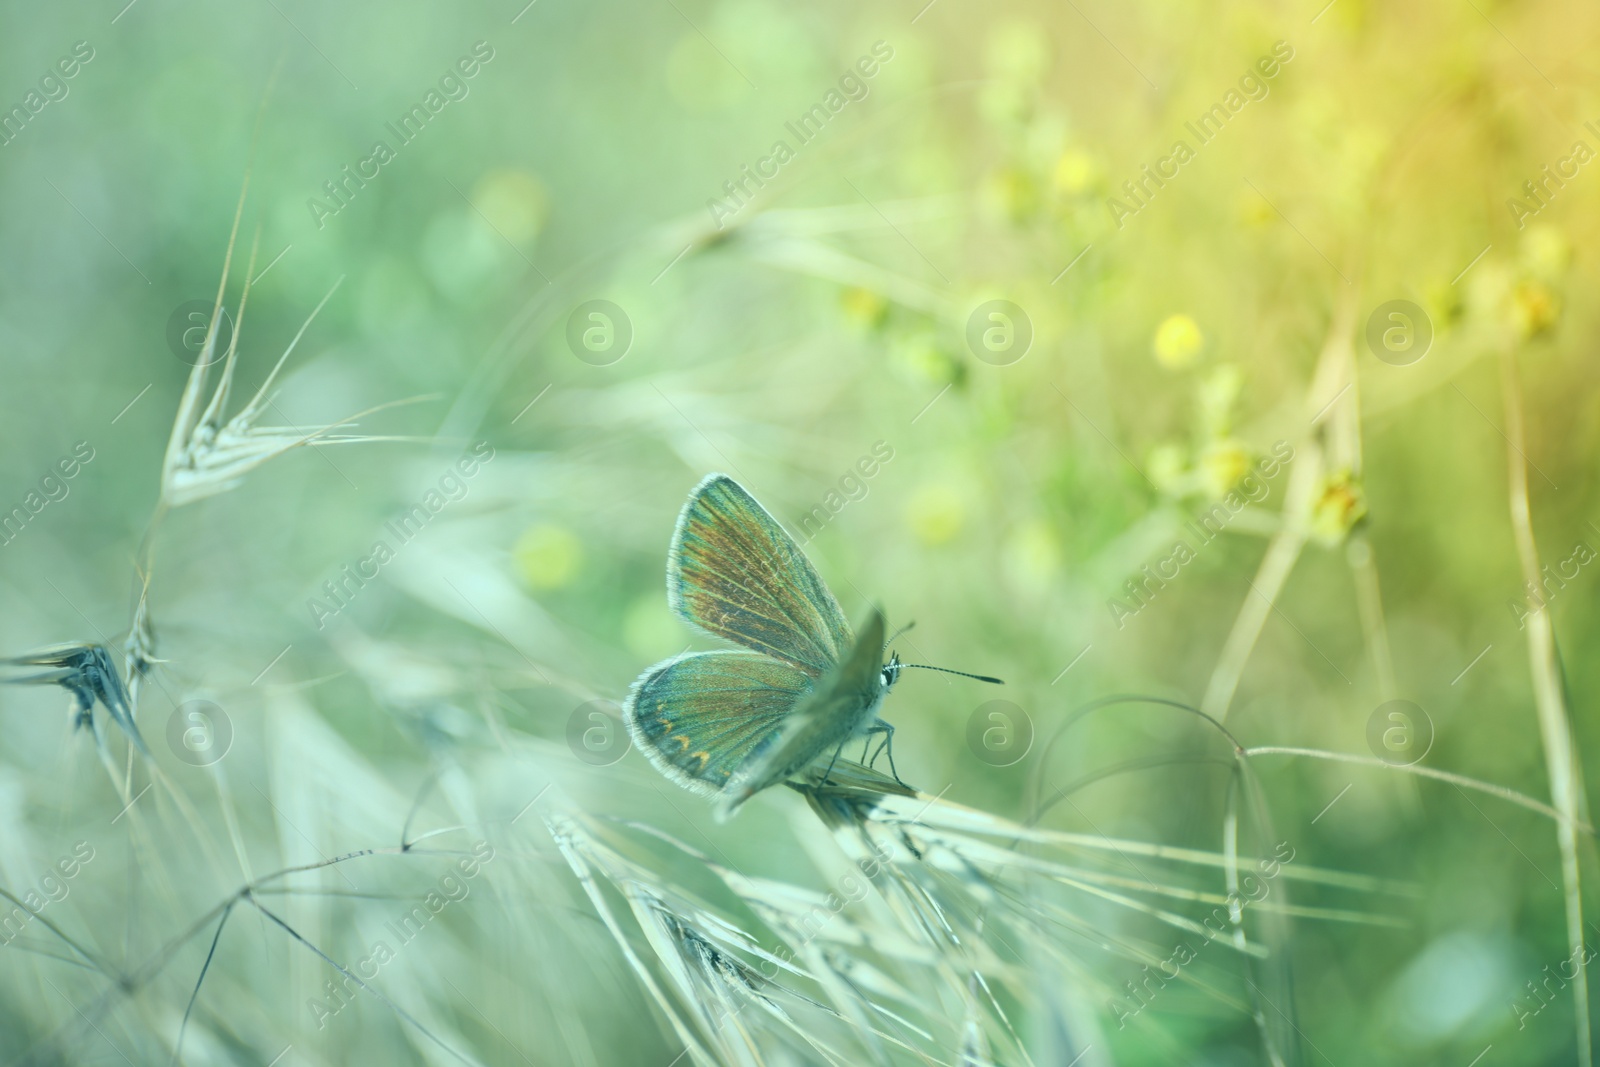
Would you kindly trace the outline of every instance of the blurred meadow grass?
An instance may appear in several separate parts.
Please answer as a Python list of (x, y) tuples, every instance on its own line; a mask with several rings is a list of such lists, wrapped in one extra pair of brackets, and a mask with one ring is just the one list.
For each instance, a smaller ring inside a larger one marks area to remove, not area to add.
[[(1587, 1064), (1594, 869), (1583, 773), (1595, 738), (1593, 394), (1595, 176), (1574, 142), (1600, 148), (1594, 12), (1573, 3), (1047, 5), (497, 4), (230, 7), (146, 1), (16, 11), (0, 36), (0, 106), (30, 115), (1, 151), (1, 512), (26, 512), (0, 549), (0, 655), (71, 643), (144, 649), (136, 715), (151, 761), (96, 707), (104, 754), (59, 687), (0, 689), (0, 887), (38, 914), (0, 948), (0, 1057), (8, 1063), (573, 1063)], [(885, 708), (911, 798), (866, 771), (765, 793), (724, 826), (594, 719), (647, 665), (702, 641), (667, 611), (665, 549), (685, 494), (710, 470), (733, 474), (794, 531), (853, 621), (883, 604), (906, 658), (1005, 677), (1004, 691), (934, 675), (905, 678)], [(330, 432), (386, 439), (294, 448), (202, 499), (163, 498), (163, 463), (196, 352), (168, 345), (173, 310), (214, 296), (247, 179), (224, 305), (233, 317), (250, 279), (228, 416), (245, 405), (324, 297), (254, 425), (283, 428), (279, 445), (402, 400)], [(574, 309), (598, 299), (620, 307), (632, 338), (621, 359), (580, 358), (567, 339)], [(1020, 360), (971, 349), (969, 315), (992, 299), (1020, 307), (1033, 337)], [(1369, 318), (1402, 299), (1433, 334), (1421, 359), (1369, 346)], [(892, 54), (803, 146), (788, 130), (882, 42)], [(383, 138), (395, 152), (334, 214), (312, 207)], [(727, 188), (783, 138), (795, 157), (730, 215)], [(387, 131), (433, 90), (452, 96), (407, 144)], [(1186, 127), (1237, 90), (1225, 125), (1203, 144)], [(1185, 531), (1221, 504), (1230, 518), (1214, 540)], [(431, 517), (413, 538), (391, 532), (420, 503)]]

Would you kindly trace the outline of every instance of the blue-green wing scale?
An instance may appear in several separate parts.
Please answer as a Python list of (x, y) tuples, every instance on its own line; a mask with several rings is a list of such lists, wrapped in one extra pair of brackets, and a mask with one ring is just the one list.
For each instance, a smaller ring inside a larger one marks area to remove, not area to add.
[(685, 620), (702, 630), (778, 660), (816, 678), (828, 672), (855, 647), (852, 632), (836, 600), (794, 540), (752, 496), (726, 475), (714, 474), (706, 478), (692, 494), (679, 519), (670, 550), (668, 569), (668, 604)]
[(719, 792), (741, 764), (776, 735), (796, 704), (812, 691), (812, 680), (806, 673), (764, 655), (732, 650), (690, 653), (664, 661), (644, 673), (635, 684), (624, 707), (624, 719), (634, 743), (668, 779), (704, 796)]

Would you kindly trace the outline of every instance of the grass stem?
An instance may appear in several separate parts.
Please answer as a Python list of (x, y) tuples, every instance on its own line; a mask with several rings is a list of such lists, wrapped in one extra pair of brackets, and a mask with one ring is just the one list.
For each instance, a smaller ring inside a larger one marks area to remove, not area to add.
[(1541, 572), (1538, 551), (1532, 526), (1527, 473), (1526, 440), (1517, 349), (1509, 344), (1502, 352), (1500, 363), (1506, 423), (1510, 518), (1523, 574), (1529, 593), (1529, 612), (1524, 620), (1536, 707), (1550, 784), (1552, 804), (1563, 816), (1557, 827), (1569, 944), (1576, 970), (1572, 985), (1576, 1020), (1578, 1063), (1583, 1067), (1592, 1066), (1591, 1024), (1588, 1011), (1587, 973), (1583, 948), (1584, 926), (1576, 825), (1586, 821), (1581, 769), (1577, 761), (1558, 662), (1553, 625), (1548, 608), (1532, 592), (1541, 588)]

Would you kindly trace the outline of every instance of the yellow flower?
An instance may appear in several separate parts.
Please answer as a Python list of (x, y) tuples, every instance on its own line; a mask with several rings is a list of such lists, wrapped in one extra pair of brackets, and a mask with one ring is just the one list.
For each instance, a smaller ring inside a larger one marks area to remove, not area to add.
[(574, 534), (563, 526), (552, 524), (538, 524), (531, 527), (520, 536), (513, 549), (513, 558), (522, 577), (532, 588), (540, 590), (560, 588), (567, 585), (575, 578), (583, 563), (582, 545)]
[(1208, 445), (1199, 458), (1198, 469), (1205, 492), (1213, 499), (1222, 497), (1235, 487), (1250, 469), (1250, 453), (1241, 442), (1230, 439), (1216, 440)]
[(1159, 362), (1170, 369), (1181, 369), (1193, 365), (1204, 345), (1204, 337), (1196, 321), (1186, 314), (1174, 314), (1162, 321), (1155, 334), (1153, 346), (1155, 355)]
[(1058, 160), (1053, 175), (1056, 188), (1061, 192), (1068, 195), (1078, 195), (1088, 190), (1098, 181), (1099, 169), (1094, 159), (1085, 153), (1074, 151), (1067, 151)]
[(1311, 530), (1313, 536), (1326, 545), (1333, 546), (1342, 542), (1351, 530), (1368, 512), (1362, 488), (1349, 470), (1341, 470), (1324, 476), (1320, 489), (1312, 505)]
[(1512, 294), (1512, 316), (1520, 335), (1525, 338), (1531, 338), (1553, 327), (1561, 310), (1559, 298), (1539, 281), (1523, 281), (1516, 285)]
[(1021, 167), (1005, 167), (991, 175), (988, 180), (987, 197), (992, 209), (1003, 218), (1014, 224), (1026, 222), (1038, 208), (1038, 190), (1033, 177)]
[(889, 352), (894, 365), (905, 376), (915, 381), (944, 385), (953, 384), (959, 386), (965, 381), (966, 366), (943, 346), (937, 336), (930, 332), (916, 332), (896, 338)]
[(1572, 251), (1570, 242), (1561, 231), (1552, 226), (1541, 224), (1529, 226), (1521, 241), (1521, 260), (1526, 269), (1537, 278), (1552, 281), (1560, 277), (1570, 262)]
[(886, 298), (872, 290), (860, 287), (850, 287), (843, 291), (840, 298), (843, 311), (849, 321), (866, 329), (875, 329), (883, 324), (887, 318), (890, 305)]
[(962, 497), (951, 487), (941, 484), (931, 484), (918, 489), (911, 499), (907, 513), (908, 520), (915, 537), (925, 545), (935, 546), (947, 543), (955, 538), (963, 525), (965, 508)]
[(514, 169), (499, 169), (488, 172), (475, 186), (472, 203), (494, 230), (513, 245), (526, 246), (541, 232), (548, 216), (548, 195), (542, 183), (531, 173)]
[(1244, 224), (1254, 226), (1262, 226), (1270, 222), (1276, 217), (1270, 204), (1252, 190), (1243, 190), (1237, 195), (1236, 208), (1239, 219)]

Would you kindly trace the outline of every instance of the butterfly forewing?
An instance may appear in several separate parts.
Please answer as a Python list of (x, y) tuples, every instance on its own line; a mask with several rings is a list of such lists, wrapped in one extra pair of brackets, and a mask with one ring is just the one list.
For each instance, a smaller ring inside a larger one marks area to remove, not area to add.
[(816, 677), (830, 671), (854, 646), (851, 630), (833, 595), (795, 542), (749, 493), (725, 475), (711, 475), (694, 491), (677, 524), (669, 559), (668, 584), (669, 604), (682, 618), (712, 634), (773, 657)]
[(637, 680), (624, 708), (624, 718), (634, 744), (668, 777), (697, 793), (710, 794), (719, 791), (743, 762), (775, 736), (797, 703), (812, 691), (812, 678), (795, 668), (759, 654), (735, 650), (684, 654), (654, 666)]

